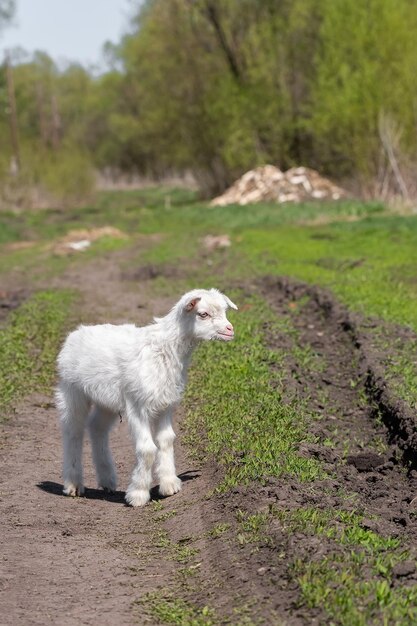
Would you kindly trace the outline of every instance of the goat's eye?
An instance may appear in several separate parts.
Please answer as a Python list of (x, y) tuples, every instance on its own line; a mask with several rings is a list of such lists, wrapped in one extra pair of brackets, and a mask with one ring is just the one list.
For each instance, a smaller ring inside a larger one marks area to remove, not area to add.
[(202, 313), (198, 313), (199, 317), (203, 319), (207, 318), (208, 316), (209, 318), (209, 314), (206, 312), (200, 312)]

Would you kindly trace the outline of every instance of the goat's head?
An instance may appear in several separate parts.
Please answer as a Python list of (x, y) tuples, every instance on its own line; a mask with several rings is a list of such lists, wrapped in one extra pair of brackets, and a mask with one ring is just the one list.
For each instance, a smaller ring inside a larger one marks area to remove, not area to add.
[(225, 295), (216, 289), (204, 290), (193, 290), (184, 295), (178, 303), (190, 329), (195, 339), (200, 340), (216, 340), (229, 341), (233, 339), (234, 335), (233, 325), (229, 321), (226, 316), (226, 312), (229, 307), (233, 309), (237, 310), (237, 306)]

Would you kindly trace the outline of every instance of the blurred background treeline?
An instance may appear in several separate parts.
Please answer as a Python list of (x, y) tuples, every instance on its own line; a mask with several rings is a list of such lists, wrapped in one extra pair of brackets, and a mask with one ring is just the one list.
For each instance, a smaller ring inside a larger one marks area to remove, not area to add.
[[(268, 162), (285, 169), (298, 164), (312, 167), (367, 197), (386, 197), (390, 194), (412, 195), (417, 161), (417, 3), (413, 0), (149, 0), (139, 3), (129, 31), (117, 45), (106, 45), (107, 71), (97, 76), (76, 63), (60, 70), (51, 58), (40, 52), (29, 59), (14, 52), (0, 70), (0, 177), (3, 195), (18, 202), (36, 202), (49, 197), (62, 201), (82, 199), (92, 191), (98, 178), (103, 182), (191, 174), (207, 197), (224, 189), (246, 170)], [(11, 67), (16, 110), (18, 154), (11, 134), (10, 71)], [(12, 0), (1, 0), (0, 17), (4, 25), (13, 10)]]

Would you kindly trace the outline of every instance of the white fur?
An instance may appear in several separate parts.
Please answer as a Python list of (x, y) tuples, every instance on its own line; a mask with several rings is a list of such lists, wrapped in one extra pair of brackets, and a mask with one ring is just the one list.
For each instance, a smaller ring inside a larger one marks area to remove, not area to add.
[(116, 473), (109, 447), (109, 433), (119, 414), (126, 415), (134, 441), (137, 460), (125, 499), (131, 506), (141, 506), (149, 501), (153, 467), (155, 460), (161, 496), (171, 495), (181, 490), (181, 481), (176, 475), (173, 446), (175, 436), (172, 426), (172, 414), (181, 398), (185, 386), (187, 370), (193, 349), (200, 340), (229, 340), (233, 338), (233, 328), (226, 316), (227, 307), (237, 308), (228, 298), (216, 289), (206, 290), (194, 290), (185, 294), (165, 317), (155, 319), (154, 323), (141, 328), (128, 324), (118, 326), (109, 324), (80, 327), (69, 335), (58, 357), (59, 384), (57, 392), (57, 404), (60, 412), (64, 455), (63, 463), (64, 493), (71, 496), (82, 495), (84, 491), (82, 471), (82, 448), (85, 429), (88, 425), (99, 486), (108, 491), (115, 491), (117, 483)]

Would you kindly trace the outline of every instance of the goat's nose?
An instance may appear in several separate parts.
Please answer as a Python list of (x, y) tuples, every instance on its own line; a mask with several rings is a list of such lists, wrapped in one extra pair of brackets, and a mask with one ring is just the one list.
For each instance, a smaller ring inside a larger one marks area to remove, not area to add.
[(233, 328), (232, 323), (231, 325), (230, 323), (226, 325), (226, 330), (227, 330), (231, 332), (233, 332), (234, 329)]

